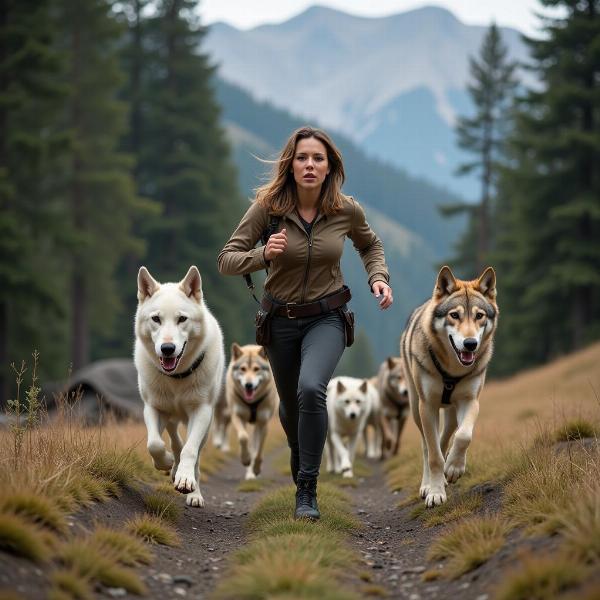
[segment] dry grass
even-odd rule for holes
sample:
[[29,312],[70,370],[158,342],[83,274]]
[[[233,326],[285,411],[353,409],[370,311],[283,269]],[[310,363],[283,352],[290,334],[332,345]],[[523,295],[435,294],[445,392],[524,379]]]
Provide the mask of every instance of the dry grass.
[[74,570],[67,570],[61,569],[52,573],[50,579],[52,586],[52,597],[57,598],[65,598],[79,600],[91,600],[95,597],[88,578],[83,578]]
[[261,491],[267,487],[271,484],[271,480],[262,479],[253,479],[245,480],[239,483],[237,487],[237,491],[246,493],[253,492],[257,492]]
[[495,597],[495,600],[547,600],[551,598],[555,598],[564,592],[579,585],[585,578],[587,571],[585,567],[564,556],[551,558],[534,558],[528,555],[517,570],[507,574]]
[[428,558],[434,560],[449,559],[443,573],[450,578],[455,578],[483,564],[498,550],[502,547],[509,527],[505,521],[495,516],[493,517],[478,517],[461,522],[435,540],[429,549]]
[[161,518],[151,515],[137,515],[125,524],[125,530],[148,543],[155,544],[160,544],[170,546],[176,546],[180,545],[180,540],[175,530],[166,524]]

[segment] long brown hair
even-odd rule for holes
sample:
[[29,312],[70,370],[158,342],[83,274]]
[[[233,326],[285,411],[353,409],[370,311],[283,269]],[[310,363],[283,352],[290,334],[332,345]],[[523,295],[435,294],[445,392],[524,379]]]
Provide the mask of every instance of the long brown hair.
[[297,202],[297,193],[296,184],[292,171],[292,164],[298,142],[303,139],[314,138],[320,141],[325,146],[330,170],[323,183],[321,190],[320,207],[323,213],[327,215],[333,214],[342,208],[345,198],[341,191],[341,187],[345,179],[345,174],[341,154],[329,136],[323,130],[306,126],[294,131],[289,138],[279,156],[275,161],[271,180],[256,190],[256,201],[275,215],[283,215],[293,210]]

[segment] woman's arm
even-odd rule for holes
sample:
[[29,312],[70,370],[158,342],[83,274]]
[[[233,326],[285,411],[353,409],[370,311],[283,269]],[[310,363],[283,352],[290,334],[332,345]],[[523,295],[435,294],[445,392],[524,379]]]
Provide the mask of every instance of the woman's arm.
[[225,246],[219,254],[217,261],[219,273],[227,275],[241,275],[265,268],[264,246],[254,247],[261,237],[262,233],[268,226],[268,211],[254,201],[243,217],[238,226]]
[[352,199],[354,207],[354,212],[351,229],[348,234],[360,256],[368,276],[368,283],[371,288],[376,281],[381,281],[387,284],[389,281],[389,272],[385,260],[383,245],[381,241],[371,228],[366,220],[365,212],[358,202]]

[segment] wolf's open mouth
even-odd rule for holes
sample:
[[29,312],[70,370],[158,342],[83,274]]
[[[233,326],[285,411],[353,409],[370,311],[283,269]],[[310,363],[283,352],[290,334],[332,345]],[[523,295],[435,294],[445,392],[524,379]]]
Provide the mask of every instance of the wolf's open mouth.
[[168,372],[172,372],[176,369],[183,354],[187,342],[185,342],[179,355],[166,357],[160,356],[159,359],[162,367],[164,371]]
[[460,363],[464,366],[468,366],[472,365],[475,359],[475,352],[466,351],[466,350],[459,351],[454,343],[452,336],[449,336],[450,341],[453,348],[458,358]]
[[244,397],[245,402],[250,403],[254,401],[256,393],[256,388],[249,389],[249,388],[244,387],[243,391]]

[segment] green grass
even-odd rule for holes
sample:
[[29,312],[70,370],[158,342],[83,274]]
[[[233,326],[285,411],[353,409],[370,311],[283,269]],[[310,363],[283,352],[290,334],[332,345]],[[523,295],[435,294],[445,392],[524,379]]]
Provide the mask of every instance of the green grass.
[[80,576],[75,570],[58,570],[51,574],[50,580],[52,587],[52,591],[54,598],[60,598],[62,597],[77,600],[91,600],[95,597],[88,578]]
[[584,566],[566,557],[565,556],[537,558],[528,557],[522,563],[521,567],[511,573],[506,574],[503,578],[503,582],[497,592],[495,600],[547,600],[553,598],[578,585],[584,580],[587,572]]
[[246,493],[257,492],[262,491],[266,487],[270,485],[271,481],[263,479],[251,479],[240,482],[237,487],[237,491]]
[[505,537],[510,528],[508,523],[497,516],[493,517],[477,517],[460,522],[443,534],[433,542],[428,552],[428,558],[434,560],[449,559],[443,573],[450,578],[457,578],[461,575],[474,569],[484,563],[504,545]]
[[173,524],[177,523],[181,513],[181,509],[176,499],[170,494],[162,492],[153,492],[143,496],[144,505],[148,513]]
[[11,514],[0,514],[0,549],[11,554],[15,554],[36,562],[42,562],[48,558],[49,552],[43,532],[36,526],[20,516]]
[[28,493],[15,493],[4,498],[0,503],[0,513],[7,513],[17,515],[28,521],[59,532],[64,532],[67,526],[64,512],[44,498],[34,494]]
[[426,511],[422,516],[423,523],[428,527],[449,523],[470,516],[483,505],[483,497],[479,494],[454,495],[446,503]]
[[351,513],[348,499],[340,488],[321,482],[318,487],[318,499],[322,518],[315,522],[293,519],[294,501],[294,487],[288,486],[274,490],[261,499],[250,515],[247,524],[251,542],[233,556],[230,572],[222,581],[214,594],[217,599],[237,600],[267,598],[288,599],[312,598],[322,600],[351,600],[357,598],[353,593],[343,588],[337,578],[338,573],[352,569],[356,563],[356,556],[345,544],[344,533],[361,525]]
[[597,437],[599,432],[598,427],[589,421],[582,419],[574,419],[565,423],[558,428],[554,435],[554,439],[558,442],[565,441],[573,441],[588,438],[593,438]]
[[129,532],[148,543],[155,544],[160,544],[168,546],[176,546],[180,545],[180,540],[175,530],[166,524],[161,518],[151,515],[145,514],[136,516],[125,524],[125,530]]

